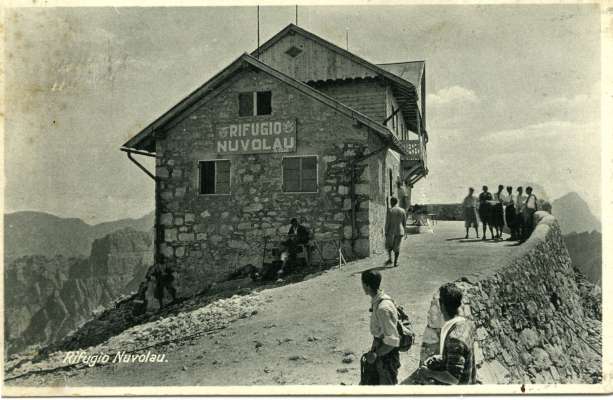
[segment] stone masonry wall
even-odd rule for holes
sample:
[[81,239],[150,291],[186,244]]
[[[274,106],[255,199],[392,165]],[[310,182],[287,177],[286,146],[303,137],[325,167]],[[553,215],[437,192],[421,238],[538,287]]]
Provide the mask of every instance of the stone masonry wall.
[[[350,161],[370,150],[368,128],[356,126],[350,119],[319,102],[300,93],[265,73],[245,70],[233,78],[219,94],[175,123],[157,143],[156,173],[160,180],[157,189],[160,193],[160,222],[165,227],[164,240],[160,247],[167,261],[177,269],[177,285],[180,296],[200,292],[213,282],[225,280],[230,273],[245,264],[261,265],[265,238],[287,234],[290,218],[295,217],[312,227],[317,238],[344,239],[345,252],[359,256],[369,256],[368,231],[369,161],[360,163],[357,169],[356,201],[357,231],[353,236],[351,220],[350,179]],[[282,120],[295,118],[297,123],[297,152],[289,154],[217,155],[214,147],[216,126],[258,120]],[[318,193],[282,193],[282,160],[284,155],[318,155]],[[198,190],[198,160],[208,160],[228,158],[231,162],[231,195],[199,195]],[[238,93],[252,90],[272,90],[272,116],[238,118]],[[351,236],[357,239],[351,249]]]
[[[530,239],[521,246],[526,248],[520,256],[498,269],[494,274],[476,279],[463,278],[455,283],[463,290],[464,296],[461,314],[473,320],[476,326],[475,355],[478,379],[484,384],[531,383],[595,383],[601,380],[602,372],[601,321],[592,319],[585,313],[570,258],[564,244],[558,224],[552,216],[544,212],[537,212],[536,217],[538,224]],[[438,352],[440,330],[443,322],[438,303],[438,292],[434,294],[428,316],[428,324],[424,333],[420,358],[422,363],[429,356]]]

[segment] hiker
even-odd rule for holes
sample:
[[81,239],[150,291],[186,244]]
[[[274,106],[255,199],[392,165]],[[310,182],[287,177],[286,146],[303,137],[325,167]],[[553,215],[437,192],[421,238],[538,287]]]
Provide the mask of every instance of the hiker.
[[534,214],[537,210],[537,200],[536,196],[532,193],[533,191],[532,187],[528,186],[526,190],[527,197],[524,203],[523,214],[523,223],[522,242],[528,239],[534,229]]
[[486,240],[486,229],[488,225],[493,240],[494,236],[492,222],[492,206],[490,203],[492,200],[492,195],[488,191],[488,186],[482,186],[482,192],[479,196],[478,200],[479,200],[478,214],[482,224],[482,228],[483,232],[482,240]]
[[516,214],[515,204],[515,200],[512,191],[513,190],[512,186],[507,186],[506,189],[507,193],[505,194],[503,198],[505,222],[511,232],[511,236],[506,240],[517,240]]
[[157,263],[155,266],[152,274],[155,279],[155,287],[154,296],[158,301],[161,309],[163,306],[163,302],[165,290],[171,295],[173,303],[176,299],[176,290],[173,285],[174,277],[172,267],[162,261]]
[[495,204],[494,202],[491,212],[492,222],[496,232],[495,238],[500,239],[502,238],[502,233],[504,225],[504,193],[503,195],[504,186],[499,184],[498,190],[493,196]]
[[292,218],[290,222],[290,227],[287,235],[287,239],[281,243],[282,247],[281,259],[282,261],[282,266],[278,273],[281,276],[286,270],[288,261],[294,262],[300,246],[303,245],[306,251],[307,264],[310,264],[310,249],[307,245],[310,239],[309,230],[303,225],[298,223],[297,218]]
[[474,340],[474,324],[469,320],[459,315],[459,311],[462,301],[462,291],[453,283],[448,283],[439,288],[439,306],[445,322],[441,328],[439,347],[439,354],[434,355],[425,360],[425,366],[421,367],[417,374],[419,377],[418,382],[422,384],[445,384],[449,385],[464,384],[476,384],[476,370],[473,350]]
[[405,234],[406,218],[406,211],[399,207],[397,198],[393,197],[390,200],[391,207],[387,213],[385,225],[385,246],[388,253],[388,259],[385,264],[392,264],[392,250],[394,253],[394,258],[393,267],[397,267],[399,252],[401,241]]
[[524,212],[525,202],[527,198],[523,193],[523,187],[519,186],[517,189],[517,195],[515,198],[515,209],[516,217],[515,221],[517,234],[516,239],[518,241],[522,239],[524,235],[524,216],[523,218]]
[[470,186],[468,190],[468,195],[464,198],[463,203],[463,212],[465,224],[466,232],[465,240],[469,238],[469,229],[471,226],[475,228],[476,238],[479,238],[478,223],[476,211],[476,207],[477,199],[474,195],[474,189]]
[[398,320],[398,312],[394,303],[390,296],[386,295],[380,287],[382,277],[378,271],[368,270],[361,273],[362,289],[371,299],[370,333],[374,336],[370,351],[365,355],[366,361],[367,376],[362,384],[371,385],[395,385],[398,381],[398,370],[400,366],[400,360],[398,347],[400,343],[400,337],[397,326]]

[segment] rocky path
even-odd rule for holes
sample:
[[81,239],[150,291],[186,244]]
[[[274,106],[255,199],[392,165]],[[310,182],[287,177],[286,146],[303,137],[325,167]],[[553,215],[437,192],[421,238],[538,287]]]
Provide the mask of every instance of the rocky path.
[[[8,382],[9,385],[113,386],[250,385],[309,384],[357,384],[359,380],[359,355],[369,347],[368,318],[369,298],[362,293],[359,272],[374,267],[381,269],[384,289],[411,313],[419,337],[424,330],[427,310],[433,293],[443,283],[465,276],[486,273],[508,261],[519,248],[507,242],[464,240],[463,224],[459,222],[438,222],[432,234],[412,235],[403,241],[400,268],[384,268],[384,255],[361,260],[301,282],[256,293],[249,312],[226,327],[183,342],[149,349],[153,354],[166,354],[164,362],[115,364],[39,376]],[[400,379],[409,375],[418,364],[420,337],[412,351],[401,355]]]

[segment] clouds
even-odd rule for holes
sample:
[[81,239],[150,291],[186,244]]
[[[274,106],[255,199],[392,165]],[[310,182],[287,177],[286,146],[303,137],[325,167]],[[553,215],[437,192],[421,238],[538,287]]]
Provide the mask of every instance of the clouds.
[[479,104],[480,100],[477,96],[474,91],[460,86],[455,85],[441,89],[435,93],[427,96],[427,104],[431,107],[438,107],[452,105],[459,103]]

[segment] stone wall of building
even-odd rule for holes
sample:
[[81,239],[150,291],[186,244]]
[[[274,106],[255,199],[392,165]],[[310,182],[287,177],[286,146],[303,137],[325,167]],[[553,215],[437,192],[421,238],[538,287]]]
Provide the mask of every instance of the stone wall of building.
[[[290,219],[296,217],[312,228],[317,239],[343,239],[343,245],[348,255],[368,256],[368,229],[369,160],[356,166],[356,233],[353,234],[350,166],[352,161],[370,151],[374,135],[342,114],[286,85],[265,73],[245,70],[233,78],[216,96],[175,121],[164,135],[157,140],[156,175],[160,178],[157,189],[160,194],[160,222],[164,227],[164,239],[159,250],[177,270],[177,285],[181,295],[200,292],[213,282],[225,280],[231,272],[246,264],[261,265],[265,238],[279,238],[287,233]],[[240,122],[296,119],[297,152],[288,154],[217,155],[215,147],[216,126]],[[316,155],[318,159],[318,191],[314,193],[283,193],[282,188],[282,162],[283,156]],[[231,195],[199,195],[198,160],[230,159],[231,163]],[[243,118],[238,117],[238,92],[272,90],[272,115]]]
[[[558,225],[554,218],[545,212],[537,212],[538,225],[529,240],[523,244],[522,254],[490,275],[471,279],[463,278],[455,283],[463,290],[464,296],[461,314],[473,320],[476,326],[475,354],[478,379],[484,384],[531,383],[592,383],[601,381],[602,373],[601,320],[593,319],[595,313],[585,309],[585,291],[579,288],[590,284],[586,281],[578,283]],[[443,321],[438,304],[438,293],[435,293],[429,310],[427,327],[424,333],[420,358],[422,363],[429,356],[438,352],[439,336]]]

